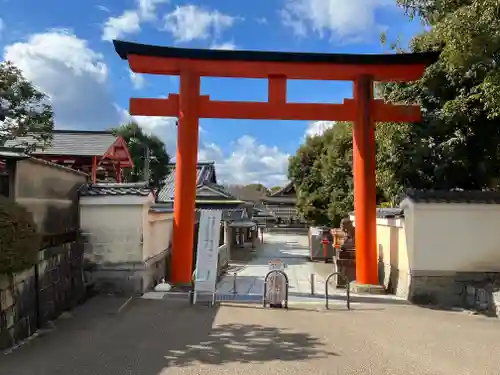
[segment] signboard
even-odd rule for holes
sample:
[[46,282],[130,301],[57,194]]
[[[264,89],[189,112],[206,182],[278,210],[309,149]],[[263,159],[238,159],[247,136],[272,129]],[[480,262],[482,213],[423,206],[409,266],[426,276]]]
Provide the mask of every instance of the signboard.
[[279,259],[273,259],[268,262],[269,269],[270,271],[277,270],[283,270],[285,267],[285,265],[283,261]]
[[274,272],[268,275],[267,282],[266,299],[272,307],[274,305],[281,305],[284,300],[285,300],[286,296],[286,280],[284,276],[279,272]]
[[196,303],[196,297],[197,293],[215,293],[216,287],[218,254],[220,231],[220,224],[222,215],[222,211],[218,210],[201,210],[200,215],[198,238],[194,293],[194,303]]

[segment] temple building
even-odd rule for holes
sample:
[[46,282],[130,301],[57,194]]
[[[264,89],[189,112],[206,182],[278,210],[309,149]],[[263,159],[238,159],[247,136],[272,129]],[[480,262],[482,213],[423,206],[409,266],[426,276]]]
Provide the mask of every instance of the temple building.
[[[246,243],[251,242],[253,233],[256,227],[256,223],[252,219],[252,206],[246,202],[235,197],[231,194],[221,185],[217,183],[216,171],[214,162],[199,162],[197,165],[196,178],[196,195],[195,206],[196,210],[207,209],[222,210],[222,220],[225,225],[231,227],[232,244],[242,246]],[[175,164],[170,164],[170,173],[163,182],[162,188],[158,191],[156,201],[157,207],[161,206],[169,208],[173,208],[174,204],[175,180]],[[224,237],[228,235],[221,226],[221,235],[220,242],[224,244]]]
[[263,198],[262,203],[266,210],[274,216],[278,225],[305,225],[304,221],[299,217],[296,206],[297,199],[294,184],[290,183],[281,189]]
[[[110,131],[54,130],[52,139],[45,148],[37,147],[30,155],[37,158],[85,172],[89,174],[91,182],[103,181],[112,182],[121,182],[121,170],[124,168],[133,168],[133,163],[127,145],[123,138],[115,135]],[[33,137],[28,135],[7,141],[4,146],[22,148],[28,145],[32,145],[36,142]]]

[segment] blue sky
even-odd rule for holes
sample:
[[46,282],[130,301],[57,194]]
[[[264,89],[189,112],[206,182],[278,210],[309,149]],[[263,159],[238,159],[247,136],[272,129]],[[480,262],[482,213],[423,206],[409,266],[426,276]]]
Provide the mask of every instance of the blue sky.
[[[384,53],[379,41],[380,32],[385,31],[391,41],[400,37],[404,43],[422,28],[417,22],[411,22],[395,4],[395,0],[256,0],[252,1],[216,0],[91,0],[70,2],[61,0],[0,0],[0,49],[3,59],[11,60],[23,70],[26,76],[51,97],[58,128],[91,129],[106,129],[128,120],[128,101],[130,97],[159,97],[179,91],[177,78],[130,74],[127,63],[117,58],[110,40],[115,38],[143,43],[183,47],[345,53]],[[283,184],[286,180],[287,157],[293,154],[307,133],[315,133],[330,125],[323,123],[276,121],[243,121],[205,119],[201,121],[199,160],[216,160],[220,182],[233,183],[261,182],[269,186]],[[226,79],[202,78],[202,93],[210,95],[214,99],[237,100],[267,100],[267,82],[260,80]],[[336,82],[293,81],[288,84],[288,100],[298,102],[341,102],[343,98],[352,97],[350,83]],[[137,121],[146,129],[162,137],[171,156],[175,154],[175,119],[165,118],[139,117]]]

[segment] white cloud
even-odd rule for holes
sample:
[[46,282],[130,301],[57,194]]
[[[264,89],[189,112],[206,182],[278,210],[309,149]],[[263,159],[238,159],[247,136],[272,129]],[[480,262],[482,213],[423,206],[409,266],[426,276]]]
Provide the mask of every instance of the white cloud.
[[128,10],[123,13],[117,17],[112,17],[108,18],[103,27],[102,40],[107,41],[111,41],[120,37],[127,34],[131,34],[136,33],[140,31],[140,21],[139,16],[137,12]]
[[[25,76],[50,97],[54,112],[57,127],[69,129],[104,129],[132,119],[126,110],[114,106],[114,101],[107,88],[108,78],[108,68],[101,54],[91,49],[86,41],[65,30],[53,30],[49,32],[31,35],[26,41],[12,44],[4,49],[4,58],[10,60],[24,71]],[[214,143],[206,142],[207,133],[200,127],[199,160],[215,160],[219,182],[236,183],[246,183],[259,182],[271,186],[285,183],[288,155],[277,147],[260,144],[257,140],[249,136],[243,136],[228,146],[228,150],[223,150]],[[165,142],[167,150],[171,156],[175,157],[177,126],[175,117],[142,117],[138,116],[133,118],[147,131],[156,135]]]
[[167,3],[170,1],[168,0],[137,0],[138,10],[140,16],[142,20],[149,21],[154,20],[157,18],[156,13],[157,7],[162,4]]
[[[240,137],[229,145],[229,150],[225,153],[216,143],[204,141],[206,133],[200,126],[199,132],[200,136],[198,154],[198,161],[215,161],[216,165],[217,176],[219,183],[239,184],[262,183],[269,187],[284,184],[286,179],[289,154],[281,152],[277,146],[272,147],[261,144],[255,139],[247,135]],[[130,116],[126,110],[119,109],[122,115],[122,122],[134,120],[146,131],[156,135],[162,139],[171,158],[175,158],[177,129],[176,124],[177,119],[173,117],[154,117]]]
[[166,30],[172,33],[174,39],[178,42],[187,42],[198,39],[207,39],[212,36],[218,36],[225,29],[231,27],[237,18],[219,12],[218,10],[210,11],[206,10],[195,5],[186,5],[182,6],[177,6],[175,10],[164,16],[164,25]]
[[156,13],[158,5],[168,2],[168,0],[136,0],[136,8],[132,9],[126,10],[120,15],[115,17],[109,17],[105,22],[103,26],[103,30],[101,39],[105,41],[111,41],[125,35],[138,33],[141,29],[141,23],[146,22],[150,22],[156,20]]
[[211,49],[222,50],[235,50],[236,48],[236,46],[234,42],[225,42],[220,44],[216,43],[212,44]]
[[118,121],[118,115],[112,103],[111,97],[106,85],[108,70],[102,55],[92,50],[85,40],[80,39],[73,34],[65,30],[53,30],[49,32],[31,35],[25,42],[20,42],[5,46],[3,59],[11,61],[21,69],[27,79],[31,81],[50,97],[55,116],[56,126],[60,128],[93,129],[112,126]]
[[117,107],[117,109],[120,113],[121,117],[121,123],[125,123],[129,121],[135,121],[147,132],[155,135],[161,139],[165,144],[167,151],[172,158],[175,156],[176,144],[176,138],[177,130],[176,126],[177,118],[173,117],[159,117],[137,116],[131,116],[127,110]]
[[331,121],[313,121],[315,122],[310,122],[307,126],[305,133],[304,138],[308,136],[316,136],[321,135],[327,130],[331,128],[335,125],[335,122]]
[[271,147],[260,143],[254,138],[248,135],[244,135],[231,144],[229,152],[225,153],[214,143],[201,145],[198,156],[198,160],[202,161],[213,160],[216,162],[216,167],[218,179],[220,183],[238,184],[261,183],[269,187],[284,184],[286,180],[288,161],[290,155],[282,152],[275,146]]
[[133,88],[138,90],[143,88],[145,85],[145,79],[143,75],[137,74],[129,70],[129,75]]
[[375,12],[382,7],[390,6],[394,6],[394,1],[390,0],[284,0],[285,4],[281,12],[282,22],[287,26],[292,28],[297,35],[302,36],[306,36],[309,31],[316,33],[322,38],[326,35],[333,39],[338,39],[354,41],[368,35],[381,26],[377,24],[375,17]]
[[106,13],[110,13],[110,9],[107,7],[103,5],[97,5],[96,8],[101,11]]
[[267,24],[268,22],[268,21],[266,17],[260,17],[262,18],[257,18],[257,23],[262,24]]

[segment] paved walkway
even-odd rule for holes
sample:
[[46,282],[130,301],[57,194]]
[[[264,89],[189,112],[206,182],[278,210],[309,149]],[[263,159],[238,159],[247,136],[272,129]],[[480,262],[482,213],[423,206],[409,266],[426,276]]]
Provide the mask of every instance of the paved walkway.
[[[258,251],[258,256],[248,264],[237,270],[236,287],[236,294],[262,296],[264,287],[264,279],[269,270],[268,261],[275,259],[281,259],[286,265],[285,271],[289,279],[289,299],[291,303],[305,303],[324,304],[325,280],[329,273],[334,271],[332,263],[313,262],[309,261],[308,239],[306,234],[288,234],[266,233],[264,243]],[[230,271],[217,286],[217,294],[234,294],[234,276]],[[407,302],[394,296],[374,296],[352,295],[355,304],[361,301],[382,299],[397,303],[405,303]],[[345,304],[345,289],[336,289],[331,282],[329,292],[333,304]],[[314,296],[311,295],[311,274],[314,274]]]

